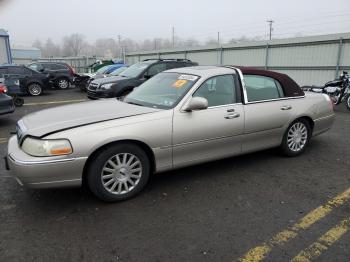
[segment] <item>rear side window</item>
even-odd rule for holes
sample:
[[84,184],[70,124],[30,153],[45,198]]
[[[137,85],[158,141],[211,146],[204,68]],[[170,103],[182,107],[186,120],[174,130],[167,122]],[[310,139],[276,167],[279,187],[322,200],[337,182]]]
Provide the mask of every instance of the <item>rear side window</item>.
[[245,86],[247,94],[248,102],[264,101],[265,100],[277,99],[283,97],[284,97],[283,90],[279,82],[272,78],[263,76],[253,75],[244,75],[244,78]]
[[170,62],[166,64],[167,68],[168,69],[172,69],[176,68],[185,67],[184,63],[180,62]]
[[51,64],[51,69],[54,70],[67,70],[67,69],[64,65],[58,64]]
[[164,63],[157,63],[159,64],[152,65],[148,70],[148,74],[149,76],[153,76],[161,72],[166,70],[166,64]]
[[24,74],[24,69],[20,67],[12,67],[12,66],[8,68],[8,74],[13,75],[20,75]]
[[4,76],[3,75],[7,74],[7,72],[6,68],[0,68],[0,78]]

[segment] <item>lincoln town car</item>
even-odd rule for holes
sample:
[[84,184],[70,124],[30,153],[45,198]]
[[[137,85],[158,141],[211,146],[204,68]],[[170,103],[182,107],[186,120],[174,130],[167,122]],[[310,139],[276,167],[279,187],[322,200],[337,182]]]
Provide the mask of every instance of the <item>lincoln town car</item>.
[[285,74],[252,68],[228,66],[197,66],[169,70],[158,74],[138,87],[121,101],[114,98],[73,104],[39,111],[23,117],[17,124],[17,134],[11,137],[8,144],[7,167],[20,184],[34,188],[62,187],[87,185],[98,198],[110,202],[128,199],[139,193],[146,185],[151,175],[165,171],[270,148],[278,147],[284,155],[292,157],[302,154],[313,137],[330,129],[334,120],[333,104],[327,95],[314,93],[304,93],[295,81]]

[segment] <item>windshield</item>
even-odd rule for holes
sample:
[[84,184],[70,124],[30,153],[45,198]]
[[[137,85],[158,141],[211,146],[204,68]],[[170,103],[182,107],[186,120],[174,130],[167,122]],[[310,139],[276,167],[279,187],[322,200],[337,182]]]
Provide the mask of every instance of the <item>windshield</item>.
[[174,73],[160,73],[155,76],[141,85],[137,88],[124,99],[124,102],[128,103],[132,103],[136,104],[155,108],[168,109],[175,107],[176,105],[188,91],[195,83],[199,78],[198,76],[186,74]]
[[114,76],[117,76],[126,70],[128,67],[121,67],[117,69],[116,69],[112,72],[108,75]]
[[131,66],[127,69],[121,74],[120,75],[125,77],[134,78],[136,77],[150,65],[150,63],[140,62]]
[[108,65],[106,66],[105,66],[101,68],[96,71],[96,74],[102,74],[106,72],[111,66],[112,65]]

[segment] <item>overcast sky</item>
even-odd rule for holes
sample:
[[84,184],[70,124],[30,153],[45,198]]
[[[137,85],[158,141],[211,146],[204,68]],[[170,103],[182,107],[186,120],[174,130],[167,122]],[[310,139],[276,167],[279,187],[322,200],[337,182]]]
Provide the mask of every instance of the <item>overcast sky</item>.
[[90,43],[98,38],[116,38],[118,34],[123,37],[138,40],[158,37],[171,38],[172,25],[175,27],[176,35],[183,38],[193,37],[203,41],[209,38],[216,38],[218,30],[225,41],[233,37],[248,36],[262,36],[267,34],[268,27],[266,19],[274,19],[274,37],[285,37],[299,33],[303,35],[345,32],[350,32],[350,0],[247,0],[243,1],[223,0],[97,0],[0,0],[0,27],[8,30],[12,43],[30,46],[35,39],[45,40],[50,37],[55,41],[59,42],[63,36],[73,33],[82,33]]

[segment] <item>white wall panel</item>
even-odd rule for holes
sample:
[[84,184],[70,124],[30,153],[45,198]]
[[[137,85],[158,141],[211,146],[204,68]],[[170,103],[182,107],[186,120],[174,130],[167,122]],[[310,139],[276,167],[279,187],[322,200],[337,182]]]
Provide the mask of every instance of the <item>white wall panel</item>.
[[260,67],[265,65],[266,49],[264,48],[261,48],[257,49],[252,49],[230,50],[224,50],[223,55],[223,64],[226,65],[232,65],[253,66],[258,66]]
[[335,66],[337,58],[338,50],[338,43],[334,44],[327,44],[317,45],[301,46],[279,47],[271,47],[269,50],[269,58],[268,62],[269,66],[307,66]]

